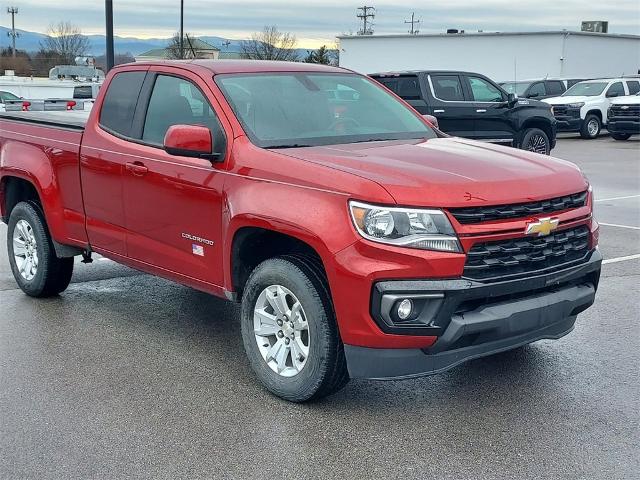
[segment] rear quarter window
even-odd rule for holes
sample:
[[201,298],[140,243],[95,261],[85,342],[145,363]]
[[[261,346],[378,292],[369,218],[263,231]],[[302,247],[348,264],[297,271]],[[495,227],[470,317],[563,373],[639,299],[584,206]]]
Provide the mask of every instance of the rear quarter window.
[[102,127],[110,131],[123,136],[128,137],[132,136],[132,126],[134,114],[139,96],[146,74],[143,70],[134,72],[124,72],[116,74],[110,83],[104,98],[100,114],[99,122]]

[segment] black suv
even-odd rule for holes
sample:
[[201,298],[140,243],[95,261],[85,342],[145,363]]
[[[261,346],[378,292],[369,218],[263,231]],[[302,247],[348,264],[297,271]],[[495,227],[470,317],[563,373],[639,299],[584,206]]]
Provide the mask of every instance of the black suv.
[[455,71],[407,71],[371,74],[370,77],[381,83],[409,103],[421,114],[436,116],[441,130],[451,135],[505,144],[539,153],[549,154],[556,142],[556,121],[548,104],[533,99],[517,99],[514,94],[508,94],[494,82],[481,74]]

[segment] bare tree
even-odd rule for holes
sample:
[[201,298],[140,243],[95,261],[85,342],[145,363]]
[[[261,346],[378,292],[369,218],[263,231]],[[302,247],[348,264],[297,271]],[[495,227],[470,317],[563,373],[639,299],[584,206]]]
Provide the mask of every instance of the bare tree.
[[261,60],[297,61],[298,55],[295,49],[297,42],[295,35],[287,32],[280,32],[276,26],[265,26],[262,32],[253,33],[250,40],[241,42],[241,51],[243,58]]
[[72,63],[76,57],[85,55],[90,50],[90,40],[82,34],[80,28],[69,22],[62,21],[57,24],[51,24],[47,31],[47,35],[44,41],[40,42],[41,50],[56,53],[68,63]]
[[180,46],[180,33],[176,32],[173,36],[167,48],[167,59],[193,59],[197,57],[197,54],[193,47],[193,42],[195,38],[191,33],[185,33],[183,44],[184,53],[184,57],[181,57]]

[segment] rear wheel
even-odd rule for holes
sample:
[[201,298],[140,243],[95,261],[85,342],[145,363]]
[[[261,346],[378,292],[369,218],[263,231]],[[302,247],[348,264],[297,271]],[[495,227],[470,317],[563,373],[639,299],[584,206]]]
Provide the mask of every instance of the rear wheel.
[[274,394],[289,401],[302,402],[320,398],[338,391],[349,381],[343,350],[324,273],[314,260],[301,256],[285,256],[264,261],[253,272],[248,280],[243,293],[241,321],[244,346],[252,368],[263,385]]
[[11,213],[8,225],[7,243],[9,255],[9,261],[15,280],[25,294],[35,297],[48,297],[56,295],[64,291],[68,286],[72,277],[74,258],[57,258],[40,206],[31,203],[23,202],[15,206]]
[[631,134],[627,133],[610,133],[611,137],[616,140],[624,141],[629,139],[631,136]]
[[551,150],[549,139],[545,132],[543,130],[536,128],[530,128],[524,131],[521,147],[524,150],[530,151],[541,154],[549,155]]
[[580,133],[581,137],[585,139],[594,139],[598,137],[602,126],[600,119],[597,115],[589,114],[585,119],[582,126]]

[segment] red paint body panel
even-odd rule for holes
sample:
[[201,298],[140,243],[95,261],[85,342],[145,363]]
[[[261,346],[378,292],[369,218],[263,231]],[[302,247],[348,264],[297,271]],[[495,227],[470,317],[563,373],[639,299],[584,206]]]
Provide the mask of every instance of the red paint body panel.
[[[326,270],[342,339],[346,344],[382,348],[419,348],[432,346],[437,337],[384,334],[369,315],[372,285],[379,280],[461,277],[466,254],[423,251],[383,245],[362,239],[353,227],[347,206],[350,198],[373,203],[439,208],[519,203],[581,192],[588,184],[576,166],[563,161],[511,149],[454,138],[442,138],[423,141],[397,141],[268,151],[252,145],[212,77],[217,74],[239,72],[326,71],[346,73],[341,69],[305,64],[270,62],[223,62],[195,61],[128,65],[114,69],[107,77],[83,132],[0,119],[0,187],[6,178],[14,176],[32,182],[40,196],[53,237],[60,243],[90,249],[122,263],[220,296],[232,292],[232,246],[235,235],[245,227],[259,227],[290,235],[308,244],[318,253]],[[147,70],[181,76],[195,83],[208,98],[219,117],[226,137],[227,155],[218,162],[169,154],[162,148],[128,141],[103,130],[98,123],[103,98],[115,73],[129,70]],[[449,216],[466,253],[476,242],[522,237],[527,219],[461,225]],[[591,199],[586,207],[555,214],[562,229],[581,224],[591,225],[593,246],[597,245],[598,229],[591,216]],[[189,138],[177,129],[167,138],[177,145],[188,146]],[[4,208],[3,194],[0,188],[0,208]]]

